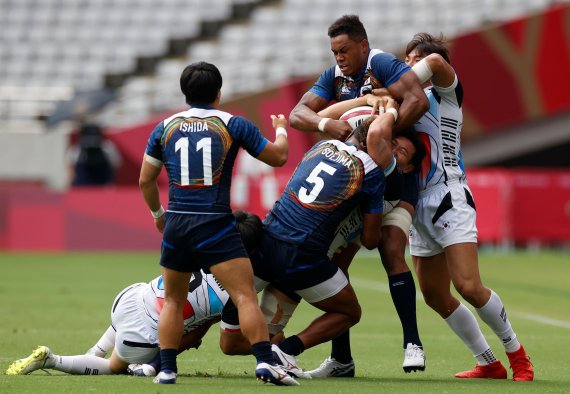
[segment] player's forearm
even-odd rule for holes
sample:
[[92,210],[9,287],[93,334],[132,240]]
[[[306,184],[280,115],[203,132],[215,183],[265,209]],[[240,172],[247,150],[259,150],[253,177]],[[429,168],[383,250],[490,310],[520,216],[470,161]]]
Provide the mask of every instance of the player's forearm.
[[361,97],[349,100],[341,101],[329,106],[318,112],[318,114],[321,118],[325,118],[338,119],[346,112],[353,108],[360,106],[364,106],[368,105],[367,98],[366,96],[361,96]]
[[429,102],[426,95],[422,91],[421,95],[410,94],[405,97],[398,110],[399,114],[398,122],[394,125],[394,130],[397,134],[398,130],[403,130],[410,127],[415,124],[429,108]]
[[159,210],[161,206],[158,186],[155,179],[154,181],[139,181],[139,187],[143,196],[144,201],[150,210],[154,212]]
[[290,115],[289,122],[291,126],[296,129],[301,131],[312,132],[318,132],[319,128],[318,127],[323,118],[313,111],[307,106],[302,104],[298,104],[292,111]]

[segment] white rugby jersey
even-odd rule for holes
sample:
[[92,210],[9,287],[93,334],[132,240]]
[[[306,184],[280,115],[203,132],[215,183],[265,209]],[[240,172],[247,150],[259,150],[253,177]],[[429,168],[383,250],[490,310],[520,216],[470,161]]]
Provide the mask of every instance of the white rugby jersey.
[[[229,298],[228,294],[212,275],[201,271],[194,272],[189,283],[189,289],[186,304],[183,311],[184,323],[184,332],[185,334],[195,329],[207,321],[214,317],[220,316],[223,308]],[[156,337],[158,326],[158,319],[164,303],[164,286],[162,276],[159,276],[150,282],[149,285],[142,294],[142,302],[144,318],[151,330],[150,334]]]
[[421,191],[442,183],[453,180],[465,180],[465,169],[461,159],[461,151],[460,136],[463,120],[462,110],[463,90],[456,74],[452,85],[446,88],[431,86],[424,89],[430,104],[429,109],[414,126],[426,147],[426,156],[422,163],[419,178],[419,190]]

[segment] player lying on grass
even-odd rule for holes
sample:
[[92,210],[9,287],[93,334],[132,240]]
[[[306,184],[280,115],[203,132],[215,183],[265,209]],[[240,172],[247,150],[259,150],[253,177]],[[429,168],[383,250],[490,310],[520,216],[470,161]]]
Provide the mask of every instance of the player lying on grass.
[[[53,354],[47,346],[40,346],[28,357],[13,362],[5,372],[9,375],[25,375],[39,369],[53,369],[71,374],[88,375],[101,375],[126,373],[129,364],[143,364],[151,361],[159,354],[158,329],[158,319],[164,300],[164,287],[161,275],[148,283],[137,283],[129,286],[118,294],[112,305],[111,314],[111,325],[95,345],[85,355],[63,356]],[[199,346],[203,337],[211,325],[220,320],[223,307],[229,298],[228,294],[212,275],[201,271],[193,273],[189,284],[186,305],[184,309],[184,333],[178,352]],[[242,232],[242,224],[250,215],[242,211],[236,211],[234,215],[246,249],[250,251],[259,234]],[[113,348],[110,358],[102,358]]]

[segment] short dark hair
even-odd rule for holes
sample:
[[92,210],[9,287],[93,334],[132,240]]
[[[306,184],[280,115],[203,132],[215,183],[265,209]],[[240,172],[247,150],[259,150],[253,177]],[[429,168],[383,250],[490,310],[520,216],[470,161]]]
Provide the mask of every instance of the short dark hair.
[[343,15],[330,25],[328,31],[328,35],[331,39],[340,35],[345,34],[349,36],[349,38],[355,41],[360,41],[368,38],[366,31],[362,23],[357,15]]
[[362,150],[367,150],[367,137],[370,126],[376,117],[375,116],[371,116],[367,118],[353,130],[352,134],[357,140]]
[[220,72],[216,66],[206,62],[200,61],[188,65],[182,72],[180,80],[180,85],[182,92],[186,98],[187,105],[194,105],[198,104],[205,105],[213,103],[216,99],[218,92],[222,86],[222,77]]
[[428,33],[423,32],[415,34],[411,41],[407,44],[406,49],[406,56],[415,49],[416,49],[418,53],[424,55],[428,55],[432,53],[436,53],[440,55],[450,64],[451,64],[449,52],[446,46],[444,38],[442,34],[438,37],[435,37]]
[[250,254],[255,250],[259,243],[263,229],[263,225],[261,220],[256,214],[241,210],[237,210],[232,213],[236,221],[236,226],[241,236],[245,248],[248,254]]
[[417,172],[420,170],[422,162],[427,153],[426,148],[417,131],[412,128],[408,128],[400,131],[396,134],[396,137],[405,137],[411,141],[415,149],[415,153],[412,157],[410,162],[414,167],[414,171]]

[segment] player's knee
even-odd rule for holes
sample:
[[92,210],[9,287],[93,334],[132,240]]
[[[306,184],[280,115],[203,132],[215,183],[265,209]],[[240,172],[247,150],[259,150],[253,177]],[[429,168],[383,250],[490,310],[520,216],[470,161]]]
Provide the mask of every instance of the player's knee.
[[383,244],[380,248],[381,261],[388,276],[396,275],[405,272],[410,271],[406,263],[404,256],[404,251],[399,246],[391,244]]
[[469,303],[473,305],[477,305],[481,303],[481,299],[485,297],[484,287],[477,283],[474,283],[470,281],[465,281],[455,285],[456,290],[461,296],[464,299]]
[[362,314],[360,305],[357,303],[355,307],[350,309],[347,315],[351,327],[355,325],[360,321],[361,317]]

